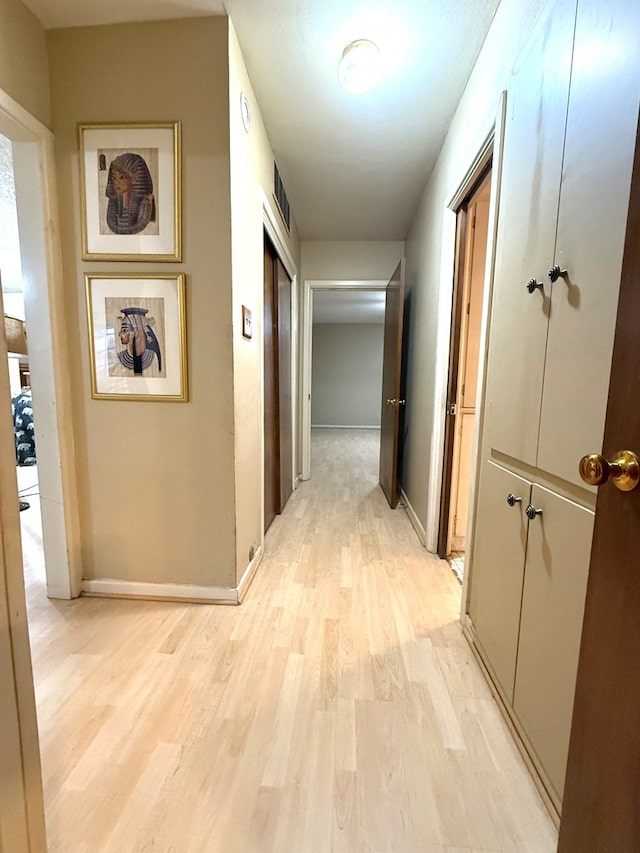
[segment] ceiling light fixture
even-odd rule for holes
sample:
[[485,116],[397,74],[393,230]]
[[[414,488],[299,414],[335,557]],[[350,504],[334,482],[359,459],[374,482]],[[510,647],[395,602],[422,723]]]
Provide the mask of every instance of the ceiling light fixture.
[[381,72],[381,65],[379,49],[376,44],[369,40],[359,39],[348,45],[343,52],[339,67],[339,79],[344,88],[352,94],[363,94],[372,90],[380,80]]

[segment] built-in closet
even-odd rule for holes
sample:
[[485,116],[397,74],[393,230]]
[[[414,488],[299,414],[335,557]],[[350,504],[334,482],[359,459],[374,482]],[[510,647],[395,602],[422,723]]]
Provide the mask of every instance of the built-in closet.
[[557,0],[543,16],[514,68],[508,92],[494,283],[488,335],[488,358],[479,477],[465,626],[553,808],[559,813],[563,792],[595,506],[595,490],[581,482],[577,465],[584,454],[601,452],[640,90],[640,53],[637,48],[640,6],[623,0]]

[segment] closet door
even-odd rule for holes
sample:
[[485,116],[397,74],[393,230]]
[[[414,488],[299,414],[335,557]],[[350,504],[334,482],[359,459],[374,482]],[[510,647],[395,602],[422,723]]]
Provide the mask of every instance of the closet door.
[[264,365],[264,529],[267,530],[280,510],[280,446],[278,360],[278,330],[277,303],[274,297],[274,267],[273,252],[265,239],[264,252],[264,274],[263,329]]
[[[469,609],[474,628],[476,643],[480,648],[484,659],[501,687],[508,702],[512,702],[517,651],[527,531],[527,521],[525,510],[530,498],[531,486],[529,482],[486,460],[481,475],[476,533],[473,555]],[[508,502],[509,494],[519,500]]]
[[517,668],[513,708],[542,766],[555,805],[559,808],[563,790],[567,758],[593,526],[594,513],[538,485],[533,485],[531,504],[542,511],[529,525]]
[[509,85],[498,237],[496,247],[496,275],[490,337],[486,419],[490,446],[534,466],[536,459],[549,306],[549,284],[529,294],[526,283],[532,278],[545,282],[554,248],[570,71],[570,55],[575,22],[576,1],[558,0],[543,18],[517,65]]
[[293,458],[292,401],[291,372],[292,357],[291,348],[291,281],[281,261],[277,258],[276,263],[278,315],[278,326],[277,330],[278,342],[279,430],[280,478],[280,491],[278,512],[282,512],[292,492],[293,476]]
[[640,3],[623,0],[580,0],[578,14],[566,137],[555,263],[568,272],[553,284],[538,458],[538,467],[582,486],[575,461],[585,454],[601,451],[622,259],[623,246],[640,95],[640,51],[637,44],[640,31]]

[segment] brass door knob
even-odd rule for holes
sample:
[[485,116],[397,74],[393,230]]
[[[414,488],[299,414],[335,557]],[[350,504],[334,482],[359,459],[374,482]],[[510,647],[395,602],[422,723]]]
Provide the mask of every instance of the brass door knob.
[[395,405],[398,401],[394,398],[387,398],[386,402],[388,406],[389,405]]
[[596,486],[603,484],[610,480],[620,491],[629,491],[635,488],[640,481],[640,463],[637,455],[633,451],[624,450],[617,453],[612,461],[607,460],[599,454],[593,454],[582,457],[579,464],[579,472],[583,481],[589,485]]

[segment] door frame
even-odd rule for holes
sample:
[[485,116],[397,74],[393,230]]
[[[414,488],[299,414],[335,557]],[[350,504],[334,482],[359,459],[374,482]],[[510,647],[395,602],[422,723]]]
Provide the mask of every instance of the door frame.
[[[292,490],[296,489],[298,482],[298,450],[299,446],[298,435],[298,353],[299,347],[298,314],[299,310],[298,275],[296,262],[288,246],[288,237],[278,216],[273,210],[266,194],[261,189],[261,213],[263,232],[267,234],[291,281],[291,382],[292,404]],[[264,315],[264,286],[260,298],[260,344],[261,352],[259,361],[260,365],[260,423],[264,425],[264,336],[262,319]],[[263,550],[265,533],[264,524],[265,492],[264,473],[264,457],[265,453],[264,428],[260,432],[261,462],[261,521],[262,543]]]
[[[461,366],[466,367],[466,340],[464,336],[467,326],[464,309],[464,296],[471,300],[471,290],[466,290],[471,278],[476,231],[475,216],[470,220],[469,208],[480,190],[492,176],[492,148],[488,161],[480,164],[472,177],[469,191],[456,210],[456,242],[454,263],[449,362],[447,385],[447,413],[453,403],[456,413],[445,415],[445,420],[442,482],[440,498],[440,513],[437,546],[438,555],[445,559],[450,551],[453,481],[456,465],[456,453],[459,449],[461,419],[459,392]],[[487,274],[485,266],[485,279]]]
[[27,328],[38,345],[30,347],[29,359],[36,414],[34,423],[38,450],[38,469],[47,591],[48,597],[67,599],[79,596],[82,577],[78,497],[74,449],[71,382],[64,343],[68,338],[63,286],[61,250],[55,237],[60,233],[55,178],[54,138],[51,132],[5,92],[0,89],[0,132],[12,141],[16,195],[23,273],[28,283],[25,293],[25,312]]
[[[425,532],[426,549],[437,554],[444,461],[446,422],[446,410],[451,342],[451,309],[453,297],[457,211],[482,170],[493,157],[488,226],[488,232],[478,369],[477,417],[474,431],[473,452],[474,461],[470,486],[470,508],[467,535],[468,551],[472,545],[475,520],[475,498],[478,469],[477,460],[484,413],[483,406],[486,381],[485,373],[488,344],[488,321],[493,293],[496,236],[498,216],[507,92],[503,91],[500,96],[495,117],[476,145],[459,176],[451,185],[451,189],[444,202],[438,313],[432,432]],[[463,585],[463,603],[466,596],[466,582],[469,572],[465,570],[465,581]]]
[[318,290],[329,291],[346,291],[350,290],[369,291],[384,291],[388,283],[386,280],[305,280],[303,284],[302,351],[302,364],[301,399],[300,403],[301,413],[301,434],[300,438],[301,452],[301,477],[302,481],[310,479],[311,473],[311,397],[312,375],[312,338],[313,316],[313,293]]

